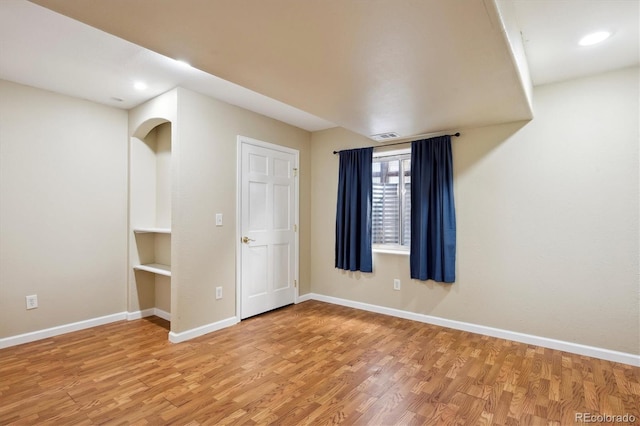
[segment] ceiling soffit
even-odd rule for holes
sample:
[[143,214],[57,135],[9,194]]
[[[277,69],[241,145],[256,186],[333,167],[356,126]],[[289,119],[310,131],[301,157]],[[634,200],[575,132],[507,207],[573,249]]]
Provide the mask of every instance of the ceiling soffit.
[[199,69],[310,113],[363,135],[393,131],[406,136],[531,118],[531,108],[523,75],[494,1],[460,0],[453,2],[436,0],[395,2],[381,1],[366,2],[337,0],[317,1],[275,0],[271,1],[153,0],[32,0],[36,3],[174,59],[185,59]]

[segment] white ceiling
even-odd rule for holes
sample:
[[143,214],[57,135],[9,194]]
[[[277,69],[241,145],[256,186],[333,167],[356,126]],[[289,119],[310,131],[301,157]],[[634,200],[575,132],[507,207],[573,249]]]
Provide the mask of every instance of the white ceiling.
[[[517,22],[522,32],[533,85],[540,85],[636,65],[640,62],[640,1],[636,0],[513,0]],[[578,45],[577,41],[586,34],[602,30],[612,32],[612,36],[601,44],[583,47]]]
[[[431,0],[373,1],[343,0],[308,1],[290,0],[91,0],[33,0],[67,16],[61,15],[24,0],[0,0],[0,78],[128,109],[178,85],[312,131],[338,125],[364,135],[392,131],[407,136],[530,118],[526,60],[536,85],[638,64],[640,4],[638,0]],[[575,44],[584,33],[608,27],[615,34],[601,45],[583,49]],[[131,84],[142,79],[150,86],[144,92],[135,92]],[[170,58],[187,60],[198,69],[181,66]],[[526,59],[517,55],[522,48],[518,30],[522,30]]]

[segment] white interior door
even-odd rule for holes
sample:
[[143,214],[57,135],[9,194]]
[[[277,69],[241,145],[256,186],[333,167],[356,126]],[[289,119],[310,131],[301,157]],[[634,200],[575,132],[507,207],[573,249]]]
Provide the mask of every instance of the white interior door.
[[240,310],[242,319],[293,303],[296,296],[294,282],[297,270],[296,239],[296,176],[295,172],[297,157],[291,150],[262,143],[258,146],[245,138],[240,138],[240,145],[240,240]]

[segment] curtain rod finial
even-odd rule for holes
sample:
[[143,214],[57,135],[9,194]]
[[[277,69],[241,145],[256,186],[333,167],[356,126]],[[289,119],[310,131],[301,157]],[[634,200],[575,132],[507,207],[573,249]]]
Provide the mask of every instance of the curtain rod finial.
[[456,137],[458,137],[462,134],[460,132],[456,132],[454,135]]

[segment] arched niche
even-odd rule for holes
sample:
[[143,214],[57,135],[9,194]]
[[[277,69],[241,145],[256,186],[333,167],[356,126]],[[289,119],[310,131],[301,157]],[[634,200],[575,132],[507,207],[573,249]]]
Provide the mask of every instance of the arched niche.
[[172,122],[164,118],[157,117],[144,120],[132,134],[130,140],[129,206],[130,238],[130,258],[131,266],[129,280],[129,312],[141,312],[141,316],[157,315],[170,320],[171,304],[171,172]]
[[155,117],[146,120],[139,125],[131,136],[142,140],[148,135],[151,130],[164,123],[170,122],[170,120],[163,118],[159,117]]

